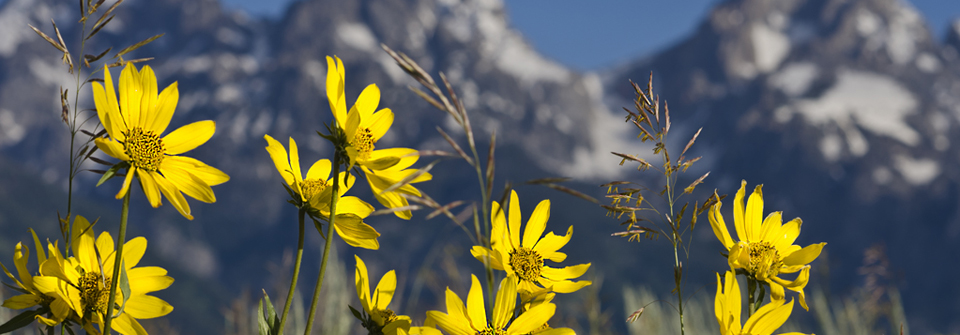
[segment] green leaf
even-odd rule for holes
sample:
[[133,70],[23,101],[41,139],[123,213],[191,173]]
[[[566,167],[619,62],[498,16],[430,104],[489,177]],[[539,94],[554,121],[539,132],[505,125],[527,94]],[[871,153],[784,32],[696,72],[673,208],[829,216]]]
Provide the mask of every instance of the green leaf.
[[44,313],[45,308],[41,308],[41,309],[25,311],[16,316],[9,320],[5,323],[0,326],[0,334],[7,333],[11,332],[29,325],[34,321],[35,317]]
[[[258,305],[258,326],[261,335],[276,335],[280,333],[279,326],[280,321],[277,315],[274,307],[270,300],[270,298],[264,290],[264,296]],[[265,303],[266,310],[264,310],[264,301]]]
[[263,312],[263,298],[258,302],[257,315],[258,327],[259,331],[259,335],[270,335],[270,331]]
[[352,313],[356,318],[362,322],[363,321],[365,321],[360,312],[351,306],[348,305],[349,308]]
[[125,266],[123,261],[121,261],[120,272],[120,278],[118,284],[118,288],[120,289],[123,296],[123,300],[119,309],[115,317],[118,317],[123,311],[126,303],[130,297],[131,291],[129,280]]
[[98,187],[105,182],[110,179],[114,177],[118,171],[124,168],[129,168],[129,163],[125,161],[116,164],[106,171],[98,182],[96,187]]

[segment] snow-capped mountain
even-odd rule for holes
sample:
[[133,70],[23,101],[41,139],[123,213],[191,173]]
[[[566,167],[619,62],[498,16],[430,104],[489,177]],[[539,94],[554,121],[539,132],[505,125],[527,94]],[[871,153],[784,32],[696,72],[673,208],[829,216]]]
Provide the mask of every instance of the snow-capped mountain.
[[[397,117],[382,145],[447,150],[435,127],[462,139],[450,120],[405,88],[415,83],[380,48],[381,43],[406,53],[431,73],[445,72],[463,101],[479,134],[497,133],[497,184],[551,176],[578,177],[576,188],[600,197],[595,185],[630,174],[609,151],[643,154],[649,150],[635,143],[618,110],[634,97],[628,79],[643,83],[652,70],[656,89],[670,104],[678,146],[701,125],[704,129],[693,152],[704,157],[701,169],[713,171],[706,186],[733,195],[741,179],[764,184],[768,211],[783,210],[786,217],[802,216],[805,225],[798,244],[828,241],[830,277],[840,291],[855,283],[862,249],[875,243],[887,244],[914,330],[956,331],[959,292],[944,279],[959,273],[950,266],[960,235],[957,128],[960,118],[960,29],[956,25],[945,42],[936,41],[915,10],[896,0],[731,0],[717,6],[694,34],[660,53],[600,75],[569,70],[537,53],[510,25],[500,0],[393,0],[362,2],[307,0],[294,3],[276,23],[222,10],[216,0],[129,0],[119,7],[116,18],[84,52],[100,52],[107,44],[122,47],[159,33],[167,34],[130,57],[149,57],[163,87],[177,80],[181,96],[172,127],[207,118],[217,121],[217,134],[206,144],[188,153],[231,174],[231,181],[215,188],[216,204],[191,203],[196,220],[189,223],[168,206],[152,209],[134,195],[131,234],[148,236],[152,260],[170,268],[179,288],[160,296],[180,303],[171,320],[208,332],[223,332],[202,318],[217,318],[238,290],[271,286],[265,266],[277,263],[296,238],[294,209],[286,203],[279,176],[264,149],[263,134],[297,139],[304,164],[329,156],[331,147],[314,134],[332,119],[324,94],[327,55],[338,55],[345,62],[348,103],[370,82],[382,90],[381,107],[390,107]],[[58,87],[73,88],[76,80],[66,74],[57,53],[25,25],[30,24],[50,33],[49,17],[55,19],[72,49],[77,35],[76,2],[9,0],[0,7],[0,167],[0,256],[7,259],[29,225],[54,239],[58,234],[51,218],[55,210],[63,211],[68,135],[59,119]],[[526,213],[543,197],[554,200],[550,231],[576,225],[569,252],[572,262],[594,262],[594,271],[606,275],[605,295],[619,298],[619,284],[654,284],[671,268],[648,257],[624,257],[629,254],[662,252],[659,243],[630,244],[609,238],[619,221],[602,217],[603,210],[542,188],[519,188]],[[405,256],[431,253],[433,243],[460,239],[460,229],[441,220],[405,222],[386,216],[370,221],[382,234],[380,252],[359,251],[371,266],[414,272],[422,263]],[[102,230],[116,230],[116,182],[92,189],[99,176],[87,172],[78,180],[78,214],[103,217]],[[473,199],[474,178],[461,162],[449,161],[435,168],[436,183],[425,184],[422,189],[441,200]],[[696,253],[715,255],[712,231],[700,228]],[[690,276],[711,279],[717,262],[704,261],[687,266],[703,270]],[[314,233],[307,256],[318,258],[320,240]],[[80,108],[93,108],[88,90],[81,93]]]
[[957,210],[960,173],[959,157],[960,83],[956,26],[943,44],[933,39],[920,14],[900,0],[831,1],[781,1],[747,0],[726,2],[716,7],[691,37],[650,58],[610,72],[607,85],[615,98],[627,99],[633,96],[626,79],[643,80],[651,70],[677,121],[691,128],[705,126],[699,140],[710,149],[703,154],[713,163],[714,182],[727,193],[734,193],[741,179],[763,184],[769,210],[783,210],[785,217],[801,216],[804,221],[800,244],[827,241],[833,282],[849,284],[857,265],[862,250],[873,243],[884,243],[897,270],[911,322],[922,332],[949,324],[949,329],[960,327],[951,317],[960,311],[947,280],[956,270],[934,264],[950,264],[959,253],[960,221]]

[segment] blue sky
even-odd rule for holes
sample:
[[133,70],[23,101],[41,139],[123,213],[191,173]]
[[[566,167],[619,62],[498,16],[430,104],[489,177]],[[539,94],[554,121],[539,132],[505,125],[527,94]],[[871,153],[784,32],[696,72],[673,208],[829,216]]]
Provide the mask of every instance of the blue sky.
[[[524,34],[528,40],[543,54],[563,64],[579,70],[593,70],[613,65],[648,54],[670,44],[691,33],[712,6],[720,0],[545,0],[504,0],[513,26]],[[934,33],[941,39],[951,20],[960,16],[960,0],[910,0],[909,2],[923,14]],[[292,0],[263,1],[259,0],[221,0],[229,7],[245,10],[255,16],[278,17]]]

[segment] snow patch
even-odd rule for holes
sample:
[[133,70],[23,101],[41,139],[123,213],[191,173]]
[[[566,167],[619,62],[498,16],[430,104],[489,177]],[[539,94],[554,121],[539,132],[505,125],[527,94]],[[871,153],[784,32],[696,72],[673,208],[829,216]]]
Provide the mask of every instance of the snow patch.
[[[39,59],[34,59],[28,64],[32,74],[43,84],[52,86],[69,87],[73,87],[70,85],[75,85],[75,78],[64,69],[60,63],[52,64],[43,61]],[[59,108],[59,101],[57,105]]]
[[244,45],[245,39],[243,35],[239,31],[224,27],[219,28],[215,35],[218,41],[224,44],[235,47],[240,47]]
[[888,168],[884,167],[878,167],[873,171],[872,176],[874,180],[877,184],[883,185],[888,183],[892,180],[893,174]]
[[789,54],[790,48],[790,42],[788,37],[779,31],[774,30],[767,26],[756,24],[751,28],[751,37],[754,53],[754,59],[757,69],[764,73],[769,72],[777,68],[784,58]]
[[923,158],[921,159],[916,159],[901,155],[897,155],[894,160],[895,167],[909,184],[916,185],[923,185],[927,184],[937,177],[941,172],[938,164],[935,160]]
[[377,46],[377,40],[372,32],[365,24],[352,22],[338,24],[336,28],[337,37],[343,42],[349,46],[362,51],[372,52],[376,50]]
[[235,84],[228,84],[222,86],[218,88],[214,96],[216,102],[225,104],[230,103],[239,103],[243,95],[241,88]]
[[900,66],[912,60],[916,52],[916,46],[915,42],[924,31],[924,24],[919,14],[914,10],[902,5],[900,9],[888,24],[888,33],[886,46],[887,52],[893,61]]
[[920,142],[920,135],[906,123],[905,118],[916,112],[918,102],[908,89],[889,77],[875,73],[847,70],[840,70],[835,85],[817,99],[802,99],[794,103],[793,109],[803,115],[809,123],[821,126],[834,123],[845,129],[855,125],[876,134],[891,137],[913,147]]
[[802,95],[807,92],[813,80],[819,76],[819,69],[815,64],[808,62],[801,62],[799,63],[791,63],[787,65],[780,71],[769,78],[769,83],[791,97],[797,97]]
[[919,55],[916,60],[916,64],[917,68],[925,72],[930,73],[936,72],[940,70],[941,64],[939,60],[934,56],[929,53],[924,52]]
[[857,14],[856,21],[856,27],[858,32],[863,36],[868,36],[876,32],[880,28],[881,24],[880,18],[875,14],[871,11],[867,10],[862,10]]
[[[567,165],[560,167],[560,174],[579,179],[598,180],[608,180],[619,176],[626,170],[619,165],[619,158],[610,154],[610,151],[629,153],[636,153],[636,143],[629,141],[634,137],[627,132],[632,128],[624,126],[623,118],[609,111],[593,93],[589,93],[593,102],[593,106],[590,112],[593,116],[589,125],[576,125],[582,127],[590,127],[589,136],[589,145],[579,145],[573,148],[572,161]],[[586,73],[582,79],[582,83],[588,92],[602,92],[602,82],[595,73]]]
[[835,162],[841,157],[842,151],[843,142],[841,138],[836,134],[831,133],[824,136],[821,140],[819,144],[820,150],[823,155],[825,160],[829,162]]
[[[0,36],[0,56],[7,57],[14,55],[19,44],[31,37],[40,39],[27,25],[30,21],[25,15],[33,5],[31,0],[11,0],[3,9],[0,13],[0,32],[4,32]],[[46,8],[45,4],[38,6]]]
[[183,61],[183,71],[189,74],[204,72],[208,71],[212,67],[213,63],[209,56],[198,56],[194,57],[190,57]]

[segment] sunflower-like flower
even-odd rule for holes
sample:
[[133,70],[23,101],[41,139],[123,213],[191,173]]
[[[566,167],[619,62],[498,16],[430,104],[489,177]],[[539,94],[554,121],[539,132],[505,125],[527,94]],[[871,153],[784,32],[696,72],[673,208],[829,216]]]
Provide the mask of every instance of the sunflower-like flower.
[[[509,276],[501,281],[497,294],[492,315],[493,319],[488,322],[485,309],[482,288],[476,276],[471,275],[472,284],[468,293],[466,306],[459,296],[447,287],[446,294],[446,303],[447,313],[433,310],[427,312],[426,327],[438,326],[452,335],[472,335],[477,334],[488,335],[515,335],[528,334],[540,330],[555,313],[556,307],[553,303],[548,302],[542,303],[525,310],[510,322],[513,317],[517,301],[517,280]],[[539,332],[537,334],[545,335],[574,334],[569,328],[558,328]]]
[[370,291],[370,281],[367,269],[362,259],[355,255],[356,262],[355,283],[357,293],[367,317],[362,324],[372,334],[397,335],[398,329],[409,330],[411,323],[409,316],[403,315],[398,315],[392,310],[387,307],[392,300],[397,284],[395,271],[391,270],[385,274],[378,283],[372,295]]
[[[396,190],[384,192],[388,187],[401,181],[417,172],[417,170],[408,168],[418,161],[418,150],[401,148],[376,149],[376,144],[389,129],[393,122],[395,116],[388,107],[377,111],[380,98],[380,92],[376,84],[371,84],[363,90],[352,108],[347,111],[344,91],[345,75],[343,63],[339,58],[334,58],[327,56],[328,68],[326,90],[332,112],[348,143],[345,149],[349,158],[349,167],[360,166],[377,200],[384,206],[390,208],[397,208],[410,205],[401,194],[421,196],[420,190],[409,184],[431,180],[432,176],[428,173],[423,173]],[[399,218],[409,219],[413,216],[410,210],[394,212]]]
[[[56,247],[51,244],[49,256],[41,267],[42,276],[33,277],[34,286],[43,294],[62,297],[68,306],[76,315],[88,333],[101,333],[109,300],[113,272],[115,264],[114,242],[111,236],[105,232],[95,239],[91,225],[83,216],[78,216],[75,220],[72,231],[72,251],[74,256],[65,259]],[[113,311],[122,311],[111,323],[112,330],[124,334],[147,334],[144,329],[137,320],[161,317],[171,312],[174,308],[164,300],[147,294],[170,287],[174,280],[168,276],[165,269],[156,266],[136,267],[146,251],[147,240],[141,236],[124,243],[123,264],[130,290],[130,296],[124,301],[122,290],[118,288]],[[92,327],[93,323],[100,326],[100,332],[95,331]]]
[[540,202],[528,220],[521,240],[521,212],[517,193],[512,190],[509,205],[509,220],[505,219],[504,211],[496,201],[492,202],[493,227],[491,233],[492,250],[482,246],[474,246],[471,251],[472,255],[481,261],[489,257],[490,264],[494,269],[503,270],[518,281],[518,289],[522,294],[532,296],[548,291],[563,293],[570,293],[591,284],[591,281],[570,281],[580,276],[588,270],[590,263],[560,268],[547,267],[543,261],[563,262],[568,255],[557,251],[567,244],[572,236],[572,225],[568,229],[565,236],[557,236],[551,232],[541,238],[550,214],[550,203],[549,199]]
[[[826,243],[813,244],[803,248],[793,243],[799,235],[802,221],[798,217],[783,225],[780,212],[772,212],[763,220],[763,206],[762,185],[758,185],[747,201],[745,209],[743,202],[747,182],[742,180],[742,185],[735,197],[733,214],[735,227],[739,241],[734,242],[720,213],[721,203],[718,202],[710,208],[708,215],[713,231],[728,251],[728,262],[732,270],[743,269],[753,278],[770,286],[772,300],[784,300],[784,287],[799,293],[799,302],[804,309],[808,310],[803,289],[809,281],[810,263],[818,257]],[[796,280],[790,281],[781,278],[779,274],[800,272]]]
[[[333,181],[330,177],[332,164],[328,159],[317,160],[308,170],[304,179],[300,164],[297,144],[293,138],[289,138],[289,157],[286,149],[277,141],[268,135],[263,135],[268,144],[266,148],[287,186],[298,196],[295,202],[317,213],[323,218],[329,218]],[[377,239],[380,235],[375,229],[361,220],[373,212],[373,206],[356,197],[343,195],[354,185],[355,177],[346,172],[340,172],[339,177],[337,212],[334,228],[344,241],[352,246],[375,250],[380,247]]]
[[155,208],[161,205],[161,192],[182,215],[192,220],[191,210],[183,194],[204,202],[211,203],[217,201],[211,187],[228,181],[229,175],[194,158],[178,156],[203,144],[213,136],[216,122],[209,120],[196,122],[177,129],[162,137],[170,122],[178,101],[178,90],[176,81],[158,94],[156,77],[152,69],[145,65],[140,73],[133,64],[129,64],[121,71],[119,87],[119,102],[114,91],[114,84],[108,67],[104,67],[104,87],[95,81],[92,86],[97,113],[110,138],[96,138],[96,146],[108,155],[117,159],[128,168],[121,190],[116,194],[118,200],[128,193],[133,176],[137,176],[150,204]]
[[25,309],[40,305],[49,309],[48,317],[41,315],[35,316],[41,323],[51,326],[61,323],[70,315],[70,309],[65,300],[58,295],[48,295],[41,292],[34,286],[34,276],[30,273],[38,273],[41,265],[47,259],[39,239],[34,231],[30,228],[37,250],[37,271],[31,272],[27,267],[30,251],[22,242],[18,242],[15,248],[14,263],[18,275],[16,278],[1,262],[0,264],[7,276],[15,282],[22,294],[7,298],[1,306],[12,309]]
[[[717,276],[717,290],[715,298],[715,315],[720,328],[721,335],[738,335],[742,334],[759,335],[768,335],[784,324],[791,314],[794,302],[793,300],[785,304],[783,300],[774,299],[769,303],[759,308],[754,314],[750,316],[745,324],[741,324],[741,313],[742,303],[740,289],[734,271],[726,271],[725,280],[722,284],[719,272]],[[803,335],[802,333],[792,332],[781,335]]]

